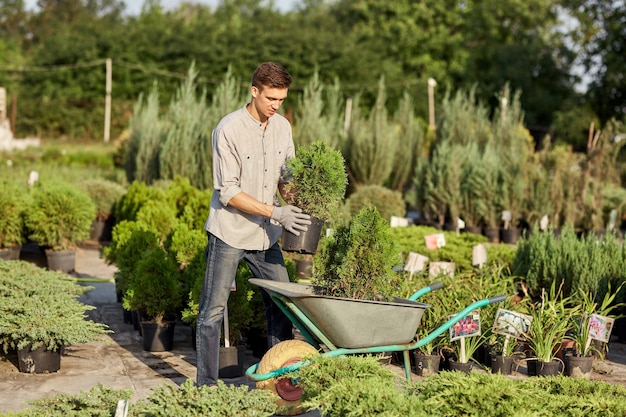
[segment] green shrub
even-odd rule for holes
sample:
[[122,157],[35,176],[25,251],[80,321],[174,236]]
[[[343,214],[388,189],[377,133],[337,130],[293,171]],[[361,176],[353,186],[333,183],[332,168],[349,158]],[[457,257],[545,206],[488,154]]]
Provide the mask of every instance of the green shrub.
[[330,147],[326,142],[316,141],[307,147],[298,147],[294,158],[287,161],[287,168],[293,182],[287,184],[286,191],[294,193],[293,202],[291,202],[308,214],[324,220],[332,220],[344,197],[347,184],[347,177],[344,159],[340,152]]
[[192,229],[185,223],[179,222],[175,227],[168,241],[167,249],[173,254],[177,262],[183,266],[189,263],[198,251],[203,251],[206,246],[207,242],[206,232],[202,229]]
[[30,237],[38,242],[40,246],[48,247],[54,250],[65,250],[76,247],[79,242],[89,237],[92,223],[96,216],[96,208],[88,194],[82,189],[63,182],[39,182],[32,188],[32,205],[26,214],[26,225],[30,232]]
[[626,249],[615,237],[609,234],[599,238],[594,235],[589,235],[578,238],[572,228],[565,228],[557,238],[554,233],[535,231],[517,243],[518,250],[511,266],[512,274],[522,277],[531,291],[537,295],[543,288],[550,288],[555,282],[558,286],[564,280],[563,291],[564,296],[569,296],[580,290],[591,293],[596,301],[601,301],[608,290],[609,285],[613,288],[619,287],[626,278]]
[[164,242],[177,225],[178,221],[175,210],[172,206],[158,201],[147,201],[137,213],[136,218],[137,223],[146,225],[149,230],[154,230],[161,242]]
[[318,355],[311,358],[312,364],[301,368],[296,375],[299,379],[298,384],[303,387],[303,407],[310,410],[317,409],[325,416],[377,416],[381,415],[392,416],[401,416],[418,415],[420,408],[411,410],[405,395],[395,387],[395,373],[381,366],[376,357],[370,356],[347,356],[339,358],[331,358],[326,356]]
[[56,272],[42,269],[30,263],[19,261],[0,262],[0,297],[3,301],[0,305],[0,344],[5,352],[10,348],[19,349],[31,344],[33,349],[42,346],[55,351],[64,346],[88,342],[99,339],[101,335],[109,332],[106,325],[87,320],[85,312],[96,308],[83,304],[75,298],[92,288],[78,286],[75,281],[68,279],[66,275]]
[[124,195],[116,201],[114,212],[115,217],[118,222],[125,220],[135,221],[138,212],[148,201],[156,201],[162,204],[167,204],[167,199],[164,190],[154,187],[149,187],[146,183],[134,181],[136,182],[131,183]]
[[155,82],[144,103],[143,95],[140,95],[133,108],[133,112],[130,121],[130,134],[126,145],[124,157],[124,165],[127,181],[131,183],[137,181],[150,184],[160,178],[159,158],[161,139],[163,132],[163,122],[158,119],[160,111],[158,86]]
[[386,300],[397,293],[397,276],[394,271],[394,267],[398,265],[400,261],[399,252],[389,232],[390,227],[374,207],[365,207],[357,215],[348,226],[341,226],[336,229],[332,236],[323,238],[321,244],[321,249],[315,258],[312,275],[314,283],[322,287],[325,294],[338,297],[377,300]]
[[90,196],[96,207],[96,218],[100,220],[107,220],[113,213],[116,202],[126,193],[126,189],[121,185],[115,182],[104,179],[93,178],[84,180],[80,184],[81,188]]
[[155,390],[147,399],[139,401],[130,408],[129,417],[194,417],[198,416],[229,417],[235,416],[242,417],[253,417],[272,416],[276,410],[272,394],[266,390],[250,390],[244,385],[238,386],[227,385],[218,380],[217,388],[210,388],[205,386],[197,387],[189,378],[179,387],[174,387],[170,385],[165,385]]
[[406,395],[414,405],[421,404],[427,412],[423,415],[438,417],[462,415],[471,416],[512,416],[516,417],[527,416],[599,416],[615,417],[624,415],[626,408],[625,398],[626,390],[623,386],[613,385],[603,382],[565,377],[514,379],[488,373],[474,372],[467,374],[456,372],[442,372],[409,385]]
[[313,364],[301,368],[296,374],[303,389],[303,406],[309,410],[317,409],[326,417],[357,415],[362,416],[432,416],[436,417],[463,416],[493,417],[498,416],[597,416],[618,417],[626,414],[626,388],[604,382],[565,377],[514,379],[502,375],[480,372],[463,373],[459,372],[443,372],[409,383],[401,382],[393,373],[386,369],[373,357],[348,356],[336,358],[320,355],[310,358]]
[[198,73],[193,62],[188,71],[186,79],[181,83],[165,115],[159,153],[159,179],[174,179],[177,175],[189,178],[193,185],[201,189],[208,189],[212,187],[211,132],[214,126],[205,101],[206,94],[203,90],[198,94],[196,81]]
[[127,289],[124,295],[123,304],[125,309],[131,311],[139,311],[145,314],[149,320],[159,323],[173,318],[182,302],[180,274],[178,266],[173,258],[166,253],[162,248],[157,247],[153,249],[144,249],[140,257],[135,259],[136,264],[133,268],[128,279]]
[[31,401],[32,407],[14,413],[2,414],[5,417],[104,417],[114,417],[115,415],[117,404],[120,400],[130,400],[132,394],[132,390],[121,390],[110,388],[99,384],[88,391],[84,391],[78,394],[70,394],[62,393],[46,398]]
[[358,187],[355,192],[350,195],[346,201],[350,214],[353,216],[357,215],[362,208],[367,207],[375,207],[379,212],[382,218],[389,222],[392,216],[404,217],[406,213],[406,209],[402,194],[379,185],[364,185]]
[[22,245],[25,241],[26,235],[26,231],[24,223],[24,218],[28,203],[28,189],[24,186],[19,186],[16,182],[4,180],[0,182],[0,249],[16,245]]

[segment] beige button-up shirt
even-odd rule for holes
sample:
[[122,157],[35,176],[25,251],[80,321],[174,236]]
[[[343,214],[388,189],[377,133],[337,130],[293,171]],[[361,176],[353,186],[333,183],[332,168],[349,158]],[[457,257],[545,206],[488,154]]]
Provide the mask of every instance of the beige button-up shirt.
[[228,205],[229,200],[242,191],[267,205],[280,205],[277,193],[278,184],[287,181],[285,175],[285,162],[295,154],[291,127],[287,119],[278,114],[272,115],[264,129],[259,121],[252,117],[245,107],[229,114],[222,119],[212,133],[213,173],[214,190],[211,201],[209,215],[205,224],[205,229],[232,247],[248,250],[265,250],[277,242],[282,233],[282,227],[276,222],[266,217],[244,213]]

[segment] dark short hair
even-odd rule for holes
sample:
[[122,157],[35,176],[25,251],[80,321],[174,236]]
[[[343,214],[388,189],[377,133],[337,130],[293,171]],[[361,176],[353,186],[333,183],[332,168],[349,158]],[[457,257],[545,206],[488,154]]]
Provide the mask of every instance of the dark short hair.
[[252,79],[252,85],[260,89],[264,87],[277,88],[289,88],[292,81],[292,78],[284,67],[274,62],[266,62],[259,65],[253,74]]

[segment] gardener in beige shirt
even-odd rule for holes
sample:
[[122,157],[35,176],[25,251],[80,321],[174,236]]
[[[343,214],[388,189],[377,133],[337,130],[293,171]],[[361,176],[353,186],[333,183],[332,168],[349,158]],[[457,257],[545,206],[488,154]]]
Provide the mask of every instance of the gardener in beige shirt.
[[[293,205],[280,206],[276,190],[287,199],[283,186],[288,180],[285,170],[286,161],[295,155],[290,123],[277,112],[287,95],[292,78],[283,67],[275,63],[265,62],[258,67],[252,76],[251,101],[246,106],[224,117],[213,131],[212,140],[214,190],[212,196],[209,215],[205,224],[208,240],[206,251],[207,265],[200,301],[197,325],[197,385],[215,385],[218,380],[220,336],[224,311],[239,262],[244,259],[250,268],[254,277],[285,282],[289,281],[281,250],[277,242],[284,228],[298,235],[311,224],[309,216]],[[263,290],[269,346],[293,338],[292,323],[271,301]]]

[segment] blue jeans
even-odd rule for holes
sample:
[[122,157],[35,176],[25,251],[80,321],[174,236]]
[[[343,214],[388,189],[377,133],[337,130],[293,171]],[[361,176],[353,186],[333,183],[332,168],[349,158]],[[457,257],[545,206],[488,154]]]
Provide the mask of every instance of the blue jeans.
[[[230,294],[231,285],[236,275],[237,267],[243,258],[250,267],[253,277],[285,282],[289,280],[282,253],[277,243],[267,250],[263,251],[252,251],[233,248],[211,234],[208,234],[208,243],[206,249],[207,266],[200,300],[197,324],[196,342],[197,352],[197,375],[196,382],[198,386],[216,384],[218,379],[220,339],[224,311]],[[272,346],[283,340],[293,339],[293,326],[291,322],[278,307],[274,305],[265,291],[261,290],[265,306],[265,311],[267,323],[268,345]]]

